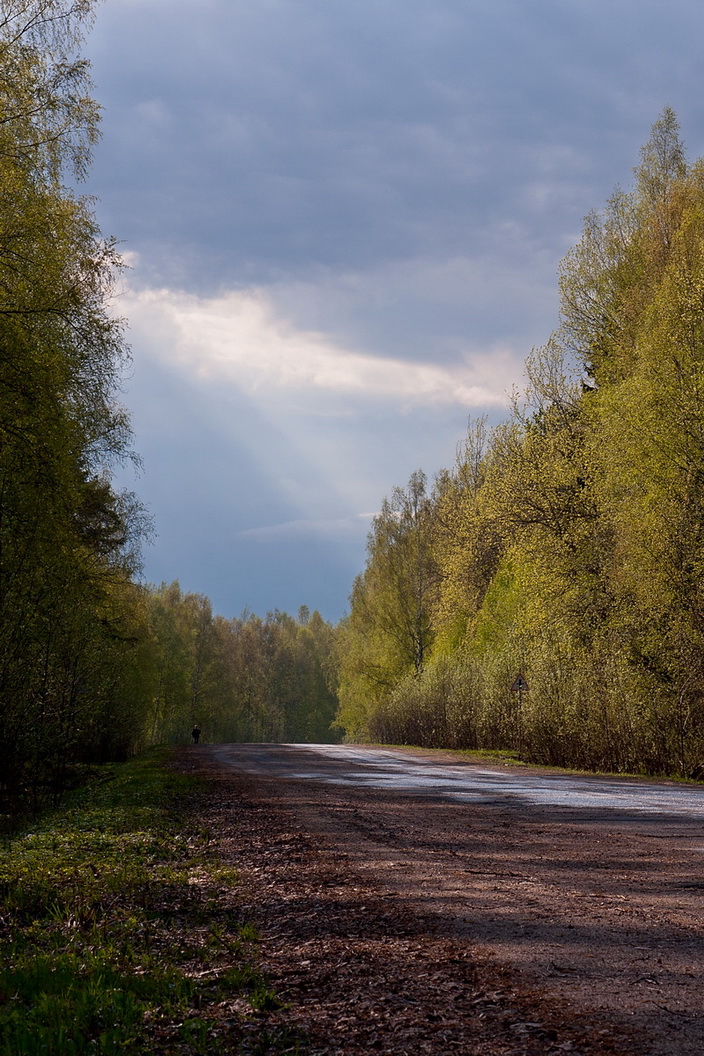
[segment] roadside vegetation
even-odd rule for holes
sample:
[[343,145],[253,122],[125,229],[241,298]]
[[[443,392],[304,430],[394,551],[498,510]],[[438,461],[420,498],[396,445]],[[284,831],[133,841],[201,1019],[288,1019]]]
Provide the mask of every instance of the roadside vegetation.
[[303,605],[295,617],[279,612],[228,619],[213,614],[207,597],[182,592],[177,582],[150,587],[139,581],[139,551],[150,525],[137,497],[113,487],[115,464],[134,457],[128,418],[118,399],[129,351],[110,304],[121,261],[114,242],[101,236],[88,198],[77,193],[100,129],[81,41],[91,22],[94,0],[5,0],[0,13],[0,401],[0,821],[53,804],[99,764],[128,758],[156,743],[185,743],[195,723],[206,741],[379,741],[431,747],[512,751],[530,762],[616,772],[688,775],[704,764],[704,162],[687,163],[674,112],[665,109],[643,148],[632,191],[616,191],[601,213],[588,215],[582,238],[565,259],[560,274],[561,318],[554,334],[527,358],[525,391],[516,394],[510,418],[491,430],[484,419],[471,422],[453,468],[440,472],[431,486],[420,470],[383,502],[369,535],[366,567],[351,588],[349,615],[335,628]]
[[329,742],[340,738],[330,730],[337,706],[334,648],[336,631],[316,612],[311,613],[302,605],[296,617],[278,611],[261,618],[250,613],[230,620],[213,614],[209,599],[201,595],[183,593],[177,583],[143,590],[148,631],[140,646],[141,685],[146,697],[143,713],[144,731],[150,743],[183,743],[195,721],[201,726],[206,740],[224,742],[254,741]]
[[110,313],[110,299],[121,262],[114,243],[101,237],[89,201],[74,190],[85,173],[97,135],[97,106],[91,97],[87,63],[80,56],[81,39],[91,17],[90,0],[5,0],[0,9],[0,414],[0,810],[41,804],[79,779],[82,765],[126,756],[131,749],[142,699],[134,680],[133,643],[143,632],[143,615],[133,577],[138,568],[138,545],[144,529],[144,514],[134,496],[113,489],[110,474],[117,461],[131,458],[129,424],[117,398],[128,353],[120,324]]
[[704,760],[704,161],[687,164],[675,114],[667,109],[641,152],[633,191],[616,191],[601,214],[588,215],[582,239],[564,260],[560,276],[561,322],[545,346],[528,357],[526,390],[515,395],[511,418],[492,430],[483,419],[471,423],[453,469],[439,474],[431,489],[420,471],[386,500],[370,532],[366,569],[353,585],[350,614],[338,630],[340,669],[338,722],[347,738],[457,748],[517,750],[523,759],[543,764],[618,772],[688,775]]
[[0,367],[0,816],[11,816],[55,802],[64,791],[80,784],[92,765],[127,758],[151,744],[185,740],[197,721],[208,739],[326,739],[337,703],[330,669],[332,627],[302,607],[296,620],[282,613],[227,621],[213,616],[206,597],[182,594],[177,584],[151,588],[139,582],[140,547],[149,531],[148,519],[136,496],[113,487],[115,465],[134,458],[128,417],[118,398],[129,350],[111,302],[122,263],[116,244],[98,231],[90,199],[77,193],[99,134],[97,107],[81,45],[92,19],[94,0],[3,0],[0,9]]
[[198,782],[165,769],[163,754],[152,753],[101,775],[72,797],[63,810],[42,815],[29,830],[7,837],[0,847],[0,1055],[5,1056],[141,1053],[201,1054],[298,1052],[298,1042],[288,1034],[266,1033],[261,1014],[279,1006],[257,963],[257,938],[237,909],[236,876],[208,852],[208,832],[194,830],[193,797],[198,795]]

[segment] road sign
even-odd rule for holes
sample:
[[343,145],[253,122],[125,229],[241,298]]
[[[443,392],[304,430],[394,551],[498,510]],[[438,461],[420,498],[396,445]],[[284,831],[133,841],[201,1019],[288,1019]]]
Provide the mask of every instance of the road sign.
[[528,691],[528,684],[524,677],[520,673],[511,686],[511,691],[517,692],[521,692]]

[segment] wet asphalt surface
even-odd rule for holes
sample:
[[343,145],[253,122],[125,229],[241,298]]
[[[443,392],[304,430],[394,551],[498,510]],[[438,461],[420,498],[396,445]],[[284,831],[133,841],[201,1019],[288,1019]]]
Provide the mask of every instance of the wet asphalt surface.
[[704,819],[704,788],[692,785],[579,775],[525,772],[519,767],[510,771],[487,768],[473,763],[440,763],[428,756],[415,756],[400,750],[331,745],[262,745],[240,746],[220,746],[215,749],[220,760],[248,773],[291,780],[392,792],[422,798],[429,797],[468,802],[506,804],[514,801],[541,807],[560,807],[592,815],[602,812],[612,817],[616,813],[635,817],[656,814],[680,821]]
[[[638,1056],[704,1056],[704,1005],[700,984],[704,974],[704,787],[693,784],[583,775],[473,761],[453,753],[360,746],[245,744],[207,746],[212,762],[248,785],[266,813],[269,805],[288,812],[303,844],[344,863],[349,876],[340,889],[354,894],[360,881],[373,883],[415,920],[426,922],[429,933],[465,943],[479,963],[508,967],[521,989],[562,1012],[565,1022],[591,1023],[597,1036],[635,1036]],[[634,1051],[624,1042],[619,1054]]]

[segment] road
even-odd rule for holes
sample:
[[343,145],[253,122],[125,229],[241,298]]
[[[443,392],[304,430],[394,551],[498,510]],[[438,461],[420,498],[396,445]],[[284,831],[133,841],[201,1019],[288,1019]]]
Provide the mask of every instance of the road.
[[262,799],[289,810],[308,839],[346,860],[351,874],[369,878],[440,933],[466,942],[481,960],[508,967],[525,989],[592,1021],[604,1031],[635,1035],[641,1056],[700,1056],[704,1051],[704,933],[702,917],[704,882],[704,789],[670,783],[559,774],[538,769],[479,764],[451,754],[344,746],[294,745],[227,745],[207,749],[219,767],[247,777]]
[[[566,807],[582,812],[616,811],[622,817],[653,813],[672,818],[704,819],[704,788],[673,784],[533,771],[488,769],[473,763],[439,765],[428,755],[411,755],[408,751],[347,746],[306,744],[248,747],[245,759],[239,751],[237,766],[248,773],[352,787],[391,791],[419,797],[447,798],[466,802],[502,804],[512,800],[538,806]],[[232,749],[222,749],[221,759],[232,762]]]

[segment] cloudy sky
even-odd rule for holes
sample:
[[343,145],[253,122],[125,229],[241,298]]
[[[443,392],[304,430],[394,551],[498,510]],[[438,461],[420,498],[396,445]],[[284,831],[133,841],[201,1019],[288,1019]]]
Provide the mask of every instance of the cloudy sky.
[[88,183],[103,232],[118,238],[130,266],[117,310],[129,320],[133,363],[124,388],[144,472],[120,481],[136,490],[152,512],[157,536],[144,555],[148,581],[179,579],[184,589],[207,594],[222,615],[315,607],[331,620],[344,614],[353,578],[364,566],[366,532],[382,498],[419,468],[432,475],[451,464],[470,415],[501,419],[530,347],[544,343],[557,321],[556,270],[590,209],[599,208],[617,183],[629,187],[639,149],[665,105],[675,107],[691,158],[704,152],[704,14],[693,0],[444,0],[104,0],[88,43],[97,97],[104,109],[103,134]]

